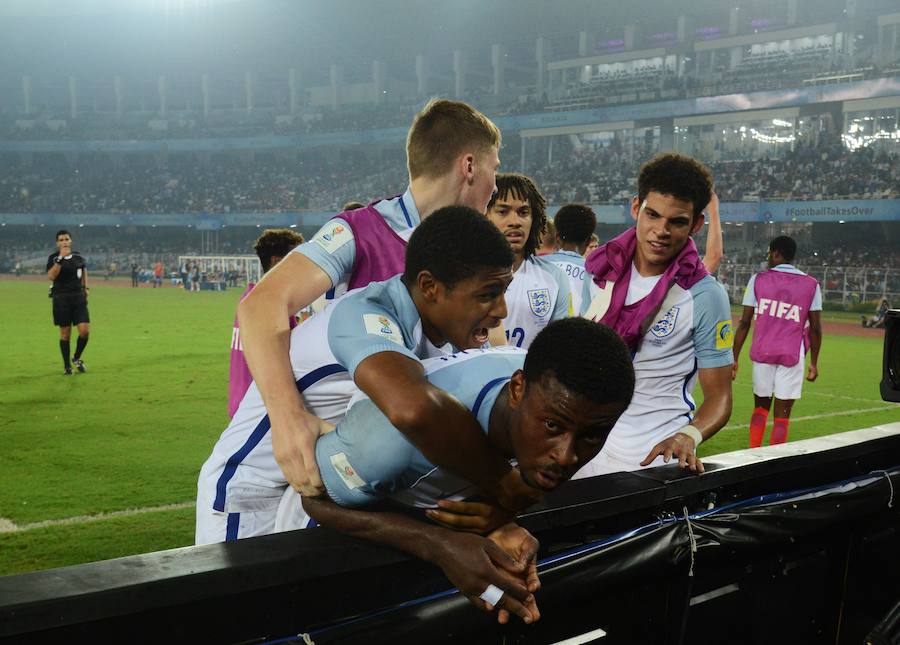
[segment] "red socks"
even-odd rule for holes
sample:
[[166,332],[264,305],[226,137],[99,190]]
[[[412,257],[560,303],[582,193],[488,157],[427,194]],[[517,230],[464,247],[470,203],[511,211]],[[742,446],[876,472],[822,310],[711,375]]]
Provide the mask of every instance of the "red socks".
[[789,418],[775,418],[774,421],[770,441],[770,445],[782,444],[787,441],[789,421]]
[[761,447],[763,436],[765,431],[769,410],[761,407],[756,407],[752,414],[750,424],[750,448]]

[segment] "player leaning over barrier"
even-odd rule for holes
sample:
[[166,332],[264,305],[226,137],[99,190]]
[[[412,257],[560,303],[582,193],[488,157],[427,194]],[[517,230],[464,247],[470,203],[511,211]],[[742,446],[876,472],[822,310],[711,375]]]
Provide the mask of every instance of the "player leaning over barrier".
[[[442,354],[441,347],[448,343],[460,349],[481,347],[487,340],[489,328],[498,326],[506,313],[504,293],[511,279],[512,252],[502,235],[478,212],[460,205],[441,208],[414,231],[407,248],[405,273],[349,293],[292,331],[288,359],[292,386],[307,410],[328,427],[342,418],[357,387],[366,393],[405,435],[423,418],[433,415],[444,425],[442,436],[451,435],[432,452],[437,454],[454,453],[474,432],[496,459],[508,470],[508,461],[488,444],[474,417],[457,399],[428,383],[419,359]],[[196,542],[207,543],[275,532],[279,503],[285,507],[279,529],[303,528],[305,519],[299,501],[276,460],[268,411],[254,380],[201,471],[198,486]],[[528,497],[539,496],[529,486]]]
[[798,270],[791,263],[796,255],[797,243],[789,236],[779,236],[771,240],[767,257],[768,270],[751,276],[745,291],[742,317],[738,325],[733,348],[733,378],[736,377],[740,352],[754,319],[756,327],[750,351],[752,363],[752,380],[755,406],[750,423],[750,447],[760,447],[774,395],[774,418],[770,444],[778,444],[787,442],[789,419],[794,401],[801,397],[806,350],[805,329],[809,322],[809,346],[811,357],[806,379],[812,383],[818,376],[817,364],[822,340],[821,316],[822,294],[816,279]]
[[[321,524],[349,534],[397,548],[440,566],[448,577],[477,606],[499,606],[531,622],[540,616],[533,595],[539,586],[535,567],[536,541],[523,529],[509,523],[485,538],[440,527],[399,511],[434,507],[438,498],[466,499],[478,493],[471,484],[435,466],[400,433],[369,398],[356,399],[335,431],[318,438],[316,455],[329,497],[303,500],[307,511]],[[526,352],[512,347],[468,351],[423,362],[429,383],[455,396],[475,417],[491,444],[505,456],[516,461],[526,483],[545,491],[556,489],[598,453],[616,421],[630,401],[634,386],[634,374],[628,349],[614,331],[606,327],[576,318],[552,322],[539,333]],[[509,591],[501,601],[499,584]],[[346,507],[377,510],[346,510],[329,501]]]
[[[728,298],[723,288],[706,271],[691,237],[704,223],[702,211],[712,198],[712,179],[706,167],[689,157],[671,153],[658,155],[642,166],[638,179],[638,195],[632,199],[631,213],[637,225],[595,250],[585,263],[594,280],[587,282],[583,300],[586,317],[612,326],[632,349],[636,380],[635,394],[627,411],[623,414],[598,457],[578,474],[583,476],[635,469],[677,459],[680,465],[702,472],[703,468],[695,448],[724,426],[731,414],[732,323]],[[698,378],[705,399],[698,409],[690,395]]]
[[[495,189],[495,177],[499,162],[500,131],[486,116],[462,102],[434,99],[416,116],[407,139],[407,163],[411,185],[402,196],[377,202],[363,209],[340,214],[265,276],[239,307],[244,352],[251,371],[272,417],[272,435],[276,458],[292,488],[311,495],[323,491],[313,453],[315,440],[325,426],[306,410],[294,384],[290,369],[288,316],[310,304],[327,291],[362,286],[374,280],[384,280],[403,271],[403,251],[410,234],[420,221],[442,206],[463,204],[483,213]],[[410,439],[437,462],[477,480],[480,486],[509,508],[522,507],[529,493],[516,472],[489,450],[485,439],[473,429],[451,428],[440,415],[445,403],[429,397],[417,398],[402,397],[409,406],[400,426]],[[444,449],[452,433],[461,448],[457,452]]]
[[516,256],[513,280],[507,291],[506,297],[509,314],[504,323],[507,341],[510,345],[527,348],[539,331],[551,321],[572,315],[570,286],[563,272],[547,259],[536,254],[547,219],[545,213],[546,201],[531,179],[521,174],[508,173],[497,176],[497,191],[488,205],[487,216],[506,237]]

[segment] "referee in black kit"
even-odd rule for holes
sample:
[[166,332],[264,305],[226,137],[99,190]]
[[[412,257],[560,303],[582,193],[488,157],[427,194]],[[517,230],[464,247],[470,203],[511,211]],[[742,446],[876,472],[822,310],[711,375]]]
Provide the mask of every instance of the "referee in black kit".
[[[61,230],[56,235],[56,244],[58,251],[50,255],[47,262],[47,276],[53,283],[51,291],[54,324],[60,327],[60,339],[59,343],[65,369],[64,375],[71,375],[73,363],[79,372],[84,373],[86,369],[81,357],[89,338],[89,315],[87,305],[87,275],[85,261],[79,253],[72,251],[72,239],[69,231]],[[74,323],[78,329],[78,336],[75,353],[70,362],[70,345],[71,327]]]

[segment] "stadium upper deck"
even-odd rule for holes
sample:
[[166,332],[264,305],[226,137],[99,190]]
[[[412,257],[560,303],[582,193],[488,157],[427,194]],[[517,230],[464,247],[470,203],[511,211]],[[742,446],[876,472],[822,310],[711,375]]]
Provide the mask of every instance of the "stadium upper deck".
[[[490,49],[456,43],[438,61],[436,53],[415,55],[386,65],[387,54],[353,66],[337,63],[306,69],[271,58],[262,63],[239,61],[214,73],[194,60],[175,65],[158,56],[141,73],[104,76],[50,72],[42,76],[9,63],[0,68],[0,139],[21,141],[42,140],[40,146],[21,143],[7,150],[72,150],[67,140],[112,140],[227,139],[224,143],[176,144],[169,149],[233,148],[238,138],[240,147],[291,147],[299,144],[334,145],[339,139],[310,140],[302,135],[325,132],[363,132],[404,126],[427,96],[437,94],[468,99],[493,116],[561,112],[567,115],[589,108],[608,108],[605,112],[589,115],[588,120],[626,121],[635,104],[654,104],[639,109],[640,118],[662,119],[719,112],[900,95],[900,12],[891,13],[892,2],[813,2],[809,0],[776,0],[738,5],[725,14],[684,7],[682,13],[667,11],[654,22],[629,16],[594,30],[571,31],[549,36],[537,34],[531,48],[501,32],[492,35]],[[574,119],[546,113],[543,118],[508,119],[504,129],[537,128]],[[585,25],[598,20],[597,9],[579,8]],[[782,90],[806,88],[799,99]],[[108,152],[131,148],[109,145]],[[724,96],[738,97],[731,100],[706,100]]]

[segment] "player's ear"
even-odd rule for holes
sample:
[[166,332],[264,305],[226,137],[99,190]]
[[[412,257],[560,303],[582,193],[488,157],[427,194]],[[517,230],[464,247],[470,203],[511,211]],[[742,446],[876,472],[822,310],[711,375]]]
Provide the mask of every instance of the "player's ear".
[[471,185],[474,180],[475,174],[476,156],[470,152],[459,156],[457,160],[458,168],[466,183]]
[[705,214],[702,212],[694,216],[694,221],[692,226],[691,235],[696,234],[703,226],[705,222]]
[[416,286],[419,291],[427,302],[434,302],[437,298],[439,290],[442,285],[429,270],[421,270],[416,278]]
[[509,383],[508,396],[509,407],[512,409],[518,408],[525,396],[526,383],[523,370],[519,369],[514,372]]
[[639,200],[639,196],[635,195],[632,200],[631,207],[631,215],[634,220],[637,221],[638,217],[642,204]]

